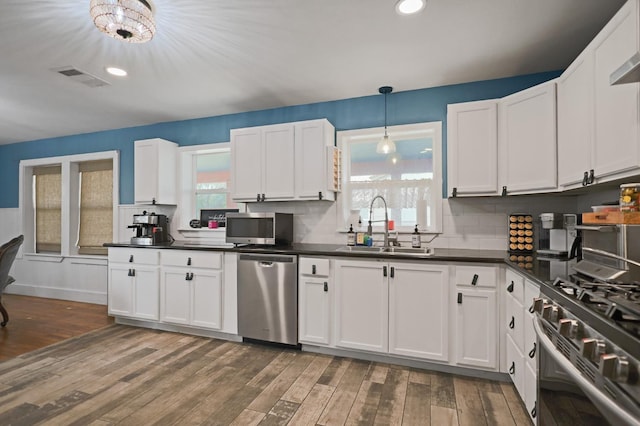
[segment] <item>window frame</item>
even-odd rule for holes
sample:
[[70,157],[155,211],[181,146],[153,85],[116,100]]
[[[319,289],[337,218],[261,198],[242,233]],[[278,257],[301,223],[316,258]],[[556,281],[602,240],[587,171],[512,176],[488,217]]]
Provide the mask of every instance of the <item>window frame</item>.
[[[106,160],[112,160],[113,186],[113,211],[112,242],[117,241],[119,222],[118,208],[119,202],[119,151],[105,151],[101,152],[21,160],[19,164],[19,208],[20,218],[19,225],[25,238],[23,245],[21,249],[23,254],[43,258],[62,259],[66,257],[95,258],[104,259],[106,255],[97,255],[79,254],[76,246],[79,229],[79,191],[80,179],[79,164],[87,161]],[[37,167],[57,165],[58,163],[62,169],[61,210],[61,253],[37,253],[35,246],[35,209],[32,202],[34,196],[32,183],[33,169]]]
[[[443,146],[442,135],[442,121],[436,121],[411,124],[388,126],[386,131],[396,140],[406,136],[414,136],[418,137],[422,135],[433,138],[433,182],[434,188],[433,197],[434,205],[433,210],[435,216],[432,227],[426,228],[421,223],[418,230],[422,233],[434,235],[442,233],[442,206],[443,202],[442,191],[443,174],[442,153]],[[345,200],[349,193],[350,161],[350,156],[347,144],[365,139],[382,138],[385,132],[385,127],[340,131],[337,132],[337,145],[342,153],[342,190],[337,199],[337,232],[347,232],[350,224],[349,211],[350,204]],[[410,233],[414,232],[414,226],[396,226],[395,230],[401,233]],[[368,218],[362,217],[362,227],[366,229]],[[382,207],[383,204],[377,205],[373,207]]]

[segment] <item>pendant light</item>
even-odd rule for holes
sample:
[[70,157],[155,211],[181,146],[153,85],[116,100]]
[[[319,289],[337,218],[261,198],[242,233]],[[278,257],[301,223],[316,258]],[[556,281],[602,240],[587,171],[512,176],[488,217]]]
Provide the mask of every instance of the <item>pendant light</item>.
[[393,91],[392,87],[388,86],[384,86],[379,88],[379,93],[383,94],[385,103],[384,136],[379,142],[376,147],[376,152],[380,154],[386,154],[393,153],[397,150],[394,142],[389,136],[387,132],[387,95]]

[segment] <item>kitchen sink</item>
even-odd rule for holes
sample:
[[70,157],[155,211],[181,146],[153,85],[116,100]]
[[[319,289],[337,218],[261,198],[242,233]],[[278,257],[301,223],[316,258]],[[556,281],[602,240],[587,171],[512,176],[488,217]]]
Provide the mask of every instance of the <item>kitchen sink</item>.
[[336,251],[341,252],[364,253],[391,255],[407,255],[419,257],[430,256],[434,254],[434,249],[430,247],[413,248],[409,247],[380,247],[372,246],[374,247],[366,246],[343,246],[336,249]]

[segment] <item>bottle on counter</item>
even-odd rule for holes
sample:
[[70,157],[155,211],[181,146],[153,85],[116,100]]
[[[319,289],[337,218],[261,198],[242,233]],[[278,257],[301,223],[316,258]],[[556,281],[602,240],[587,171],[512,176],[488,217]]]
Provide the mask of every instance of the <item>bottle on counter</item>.
[[356,242],[356,235],[353,229],[352,223],[347,234],[347,245],[350,246],[355,246]]
[[421,246],[421,236],[418,230],[418,224],[416,224],[414,231],[414,233],[412,235],[412,247],[415,248],[420,248]]

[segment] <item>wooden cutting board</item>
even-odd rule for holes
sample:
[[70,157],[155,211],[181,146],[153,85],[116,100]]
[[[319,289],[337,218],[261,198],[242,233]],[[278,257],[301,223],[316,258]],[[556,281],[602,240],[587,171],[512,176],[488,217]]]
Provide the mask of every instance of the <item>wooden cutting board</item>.
[[582,220],[583,224],[640,224],[640,212],[630,212],[611,211],[607,212],[591,212],[582,214]]

